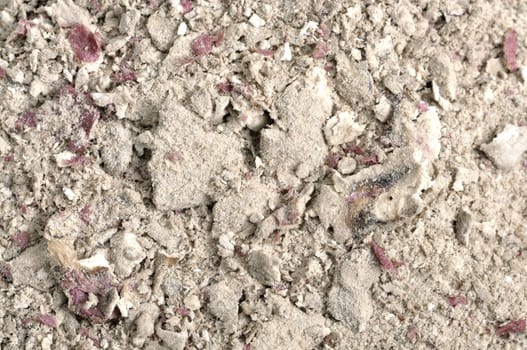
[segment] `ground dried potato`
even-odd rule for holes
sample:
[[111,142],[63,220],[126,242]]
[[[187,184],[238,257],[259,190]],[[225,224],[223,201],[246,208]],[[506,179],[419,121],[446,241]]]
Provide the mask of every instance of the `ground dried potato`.
[[527,349],[527,98],[527,2],[498,0],[344,1],[67,0],[33,1],[0,0],[0,349],[231,349],[238,350],[345,349]]

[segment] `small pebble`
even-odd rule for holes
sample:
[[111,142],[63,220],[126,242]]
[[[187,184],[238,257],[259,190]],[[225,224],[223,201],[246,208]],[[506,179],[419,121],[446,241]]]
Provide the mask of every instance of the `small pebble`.
[[455,224],[455,231],[456,237],[460,243],[466,246],[468,245],[470,236],[470,231],[472,224],[472,216],[467,210],[461,209],[458,213],[456,217]]
[[249,23],[253,25],[254,27],[259,28],[265,25],[266,23],[267,22],[256,14],[252,14],[250,18],[249,19]]
[[355,159],[351,157],[344,157],[339,161],[337,170],[342,174],[344,175],[348,175],[353,173],[356,169],[357,165],[357,163]]

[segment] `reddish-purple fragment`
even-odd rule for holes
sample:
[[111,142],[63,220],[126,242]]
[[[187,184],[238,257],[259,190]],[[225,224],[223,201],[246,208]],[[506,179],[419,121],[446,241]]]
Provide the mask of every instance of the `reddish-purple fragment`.
[[246,96],[250,95],[252,92],[252,87],[248,84],[234,84],[227,80],[217,84],[216,87],[220,93],[225,94],[231,93],[232,92]]
[[503,326],[498,328],[497,332],[495,333],[499,336],[506,336],[510,334],[511,333],[516,333],[525,332],[526,328],[526,320],[524,319],[519,319],[510,322]]
[[99,117],[99,112],[96,110],[84,110],[81,114],[80,125],[82,129],[83,129],[87,137],[89,137],[92,129]]
[[181,0],[180,3],[180,4],[182,8],[182,13],[185,14],[193,10],[193,5],[191,1],[187,0]]
[[97,0],[91,0],[90,8],[91,7],[94,11],[95,9],[95,13],[97,13],[101,12],[102,8],[102,7],[99,1]]
[[246,96],[250,95],[252,92],[252,88],[249,84],[245,83],[246,84],[237,84],[233,86],[233,92]]
[[88,206],[84,206],[80,211],[79,215],[81,220],[84,224],[88,225],[90,224],[90,220],[91,208]]
[[200,57],[208,54],[211,52],[213,45],[213,39],[210,35],[206,34],[202,34],[196,38],[191,42],[191,50],[194,56]]
[[379,164],[378,156],[376,155],[369,155],[371,156],[366,156],[361,159],[361,162],[366,165],[372,165]]
[[129,81],[137,81],[137,77],[136,73],[130,70],[131,71],[121,71],[114,74],[113,79],[115,81],[119,83],[123,83]]
[[351,204],[352,203],[353,203],[359,199],[368,198],[374,198],[378,196],[384,192],[384,189],[381,187],[371,187],[369,188],[352,192],[351,194],[346,197],[346,202]]
[[313,58],[318,59],[324,58],[327,54],[328,50],[327,44],[325,42],[319,41],[316,45],[313,51],[312,56]]
[[21,19],[18,22],[16,33],[17,34],[23,36],[25,36],[27,33],[28,28],[29,28],[35,25],[34,24],[31,20]]
[[187,308],[183,307],[180,307],[176,309],[176,313],[181,316],[186,317],[184,316],[189,316],[190,314],[189,310]]
[[212,40],[212,43],[214,47],[218,47],[219,46],[223,43],[224,39],[224,33],[223,31],[219,31]]
[[331,28],[328,24],[324,23],[321,23],[318,28],[317,31],[317,36],[322,39],[327,40],[329,37],[331,32]]
[[176,162],[180,161],[184,159],[182,154],[180,153],[182,152],[174,151],[167,151],[165,155],[166,159],[172,162]]
[[92,334],[88,329],[84,327],[80,327],[79,332],[80,335],[85,337],[88,339],[90,339],[95,346],[100,348],[101,346],[101,338],[97,336]]
[[447,299],[450,306],[455,307],[458,305],[467,305],[468,303],[468,301],[466,297],[464,296],[449,296]]
[[78,59],[84,62],[89,62],[89,63],[97,61],[99,58],[101,49],[99,43],[96,36],[87,28],[83,25],[79,23],[75,23],[70,29],[67,35],[67,38],[72,48]]
[[74,140],[70,140],[68,143],[68,150],[79,155],[82,155],[86,153],[88,148],[88,145],[84,145]]
[[15,127],[18,132],[22,132],[23,131],[27,128],[34,128],[37,126],[38,120],[36,114],[33,112],[25,112],[20,115],[15,124]]
[[36,320],[42,324],[52,328],[56,328],[57,326],[57,320],[55,316],[50,314],[41,314],[36,317]]
[[257,52],[258,53],[264,56],[269,57],[273,56],[275,52],[275,50],[267,49],[258,49]]
[[26,231],[22,231],[20,232],[15,234],[11,236],[11,238],[15,245],[16,245],[22,250],[26,248],[30,245],[31,241],[31,239],[30,234]]
[[[112,315],[106,315],[104,311],[105,305],[105,301],[108,295],[112,290],[117,288],[118,284],[113,281],[106,270],[102,270],[96,273],[88,274],[72,269],[67,269],[64,273],[60,282],[61,286],[69,300],[69,307],[78,314],[91,320],[97,322],[103,322],[117,316],[114,309]],[[96,295],[99,302],[95,305],[91,304],[87,305],[88,298],[90,293]]]
[[87,164],[91,161],[90,157],[85,156],[81,155],[76,155],[76,156],[66,162],[67,165],[72,166],[83,166]]
[[331,332],[333,333],[330,333],[323,338],[323,344],[330,347],[331,348],[335,348],[337,345],[338,339],[335,333]]
[[420,113],[423,113],[428,111],[428,106],[424,101],[420,101],[419,103],[418,101],[418,106],[417,106]]
[[281,210],[276,211],[273,213],[273,217],[277,226],[287,226],[295,224],[300,216],[300,213],[295,209],[288,208],[285,211]]
[[392,261],[387,256],[383,248],[380,247],[376,242],[372,240],[370,244],[370,245],[377,260],[381,266],[382,267],[386,270],[391,273],[395,272],[395,266],[394,266]]
[[508,29],[505,35],[503,46],[503,50],[507,67],[510,71],[514,71],[518,69],[517,59],[516,57],[518,46],[517,35],[516,31],[512,29]]
[[122,83],[128,81],[137,81],[137,76],[134,70],[131,68],[129,66],[128,58],[126,57],[121,60],[121,61],[119,65],[120,71],[115,73],[113,77],[113,80],[119,83]]
[[345,148],[346,153],[353,153],[357,155],[365,155],[365,153],[361,146],[357,145],[353,145],[355,146],[350,146]]
[[338,165],[338,164],[342,158],[343,157],[342,154],[334,152],[333,152],[328,155],[327,163],[328,167],[332,168],[333,169],[337,169]]
[[283,281],[278,281],[273,287],[274,290],[277,291],[285,291],[289,289],[287,284]]
[[406,335],[409,340],[413,343],[417,340],[418,336],[418,330],[416,326],[414,325],[412,325],[408,330],[407,334]]
[[61,96],[64,96],[71,95],[75,101],[78,96],[78,93],[76,89],[71,85],[68,84],[63,87],[62,88],[60,92]]
[[15,159],[13,154],[7,154],[9,155],[4,156],[4,160],[7,162],[11,162],[15,160],[13,159]]
[[295,209],[289,209],[286,214],[286,223],[290,225],[295,223],[300,216],[300,213]]
[[220,93],[226,94],[232,92],[234,88],[234,86],[231,82],[226,80],[217,84],[216,86]]
[[7,77],[7,72],[4,68],[0,68],[0,79],[3,79]]

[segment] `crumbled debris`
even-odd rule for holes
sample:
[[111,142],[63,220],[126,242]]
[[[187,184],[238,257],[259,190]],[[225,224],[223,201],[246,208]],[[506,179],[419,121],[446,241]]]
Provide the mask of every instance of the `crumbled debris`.
[[250,342],[250,349],[273,348],[283,348],[284,343],[284,339],[288,339],[288,347],[294,346],[295,349],[310,349],[314,348],[323,341],[323,339],[331,333],[330,329],[324,325],[324,318],[318,314],[309,314],[303,312],[290,303],[288,299],[277,296],[271,296],[269,303],[276,310],[276,314],[272,316],[271,322],[264,322],[258,334]]
[[525,207],[526,184],[525,91],[527,76],[524,51],[527,24],[518,0],[504,6],[484,1],[401,1],[353,2],[299,0],[294,2],[160,0],[116,2],[95,0],[1,1],[0,10],[0,170],[0,347],[11,349],[63,347],[177,349],[367,349],[388,346],[399,348],[526,348],[525,315],[518,313],[527,298]]
[[177,27],[177,22],[170,18],[157,13],[150,16],[146,24],[147,29],[154,44],[159,50],[164,51],[168,50],[171,46],[173,42],[175,35]]
[[110,122],[105,124],[103,128],[100,132],[103,135],[100,137],[102,141],[101,148],[102,148],[101,157],[104,163],[105,168],[111,175],[120,175],[126,171],[132,159],[133,151],[133,145],[132,132],[121,123],[119,122]]
[[508,123],[501,132],[489,143],[481,145],[480,148],[493,162],[498,168],[505,170],[509,170],[519,164],[525,151],[527,151],[527,126],[515,126]]
[[119,65],[119,71],[114,74],[113,76],[113,80],[118,83],[124,83],[129,81],[136,82],[137,82],[137,75],[134,69],[131,68],[127,59],[125,58],[124,58]]
[[156,321],[159,316],[159,308],[157,305],[149,303],[143,303],[137,311],[138,316],[134,319],[134,330],[132,340],[133,344],[138,347],[142,347],[147,339],[154,334]]
[[0,264],[0,276],[5,282],[12,283],[13,281],[13,277],[12,272],[10,266],[6,264],[2,264],[1,266]]
[[345,196],[339,195],[330,185],[323,185],[320,190],[319,194],[316,198],[313,207],[319,218],[324,228],[327,229],[331,227],[333,231],[333,239],[339,242],[345,242],[350,236],[350,231],[346,221],[346,215],[342,215],[347,211],[348,206],[344,197]]
[[18,132],[22,132],[27,128],[33,128],[37,127],[38,120],[37,115],[33,112],[25,112],[20,115],[20,116],[16,122],[16,126],[15,127]]
[[189,332],[185,329],[178,332],[174,331],[166,330],[161,328],[158,324],[155,335],[159,337],[164,345],[171,349],[178,350],[184,350],[187,344],[187,340],[189,339]]
[[48,251],[58,264],[55,270],[58,282],[68,300],[68,308],[78,315],[98,323],[102,323],[120,316],[119,312],[116,307],[119,299],[118,290],[120,290],[120,285],[107,267],[103,265],[93,266],[91,270],[84,270],[80,268],[82,266],[77,259],[76,254],[70,241],[50,240],[48,243]]
[[[220,175],[224,168],[228,168],[235,178],[242,167],[243,161],[241,151],[241,145],[234,135],[227,132],[221,134],[205,130],[205,122],[183,107],[178,105],[174,105],[161,112],[161,121],[165,127],[160,132],[155,139],[155,147],[149,167],[152,176],[154,192],[153,197],[155,205],[160,209],[181,209],[208,203],[213,189],[211,182],[213,178]],[[165,155],[168,150],[178,150],[183,158],[177,165],[166,161]],[[201,153],[200,157],[188,157],[188,155],[195,152]],[[194,143],[198,140],[199,144]]]
[[353,141],[364,132],[364,126],[356,123],[353,114],[350,112],[339,112],[337,115],[329,119],[326,123],[324,131],[327,143],[331,145],[338,145],[351,142]]
[[262,130],[260,141],[261,156],[268,169],[275,169],[280,182],[292,186],[294,181],[291,177],[299,163],[305,163],[310,171],[323,164],[327,154],[327,147],[321,131],[324,120],[331,112],[332,104],[330,95],[331,91],[328,86],[325,74],[321,69],[314,69],[308,73],[305,81],[290,85],[279,98],[277,103],[282,120],[285,126],[284,131],[275,124],[268,128]]
[[238,300],[240,296],[224,282],[220,282],[207,288],[208,304],[208,308],[212,315],[223,322],[223,327],[225,328],[227,333],[231,333],[235,332],[237,327],[238,307]]
[[457,215],[455,219],[455,232],[457,240],[462,244],[466,246],[469,244],[473,219],[472,215],[468,211],[464,210],[460,210]]
[[113,262],[115,265],[115,272],[120,277],[128,277],[136,267],[146,256],[143,248],[138,241],[135,234],[128,232],[121,232],[114,236],[111,241],[111,253]]
[[27,248],[9,263],[13,284],[16,286],[22,286],[27,285],[39,290],[47,290],[53,286],[54,282],[50,273],[50,259],[46,249],[45,244],[40,243]]
[[378,103],[375,105],[373,109],[375,113],[375,117],[381,122],[386,122],[390,116],[392,112],[392,105],[390,101],[385,96],[381,96]]
[[73,269],[68,268],[63,273],[60,279],[60,285],[69,301],[68,305],[70,309],[79,315],[89,319],[95,322],[102,322],[117,317],[115,306],[111,301],[117,293],[117,289],[118,285],[105,270],[91,274],[86,274]]
[[458,167],[456,171],[455,180],[452,186],[452,190],[459,192],[464,190],[466,186],[471,184],[477,182],[479,175],[478,171],[462,167]]
[[[214,220],[212,228],[212,232],[215,237],[230,232],[243,236],[247,236],[256,230],[256,225],[271,213],[267,205],[269,198],[276,194],[276,190],[273,186],[269,186],[260,182],[259,180],[255,179],[246,183],[236,192],[227,194],[218,200],[215,204],[213,210],[213,216]],[[260,220],[250,220],[255,217],[260,217]]]
[[333,285],[328,295],[328,309],[332,316],[339,320],[344,322],[348,327],[354,331],[363,331],[367,326],[369,320],[373,314],[373,302],[370,295],[369,289],[379,276],[379,270],[372,264],[371,257],[367,250],[362,249],[358,250],[352,250],[348,258],[342,262],[338,271],[335,275]]
[[328,48],[326,43],[321,41],[317,43],[312,53],[312,57],[316,59],[320,59],[324,58],[327,54],[328,52]]
[[260,281],[263,284],[271,286],[275,285],[276,283],[280,281],[281,277],[280,268],[279,270],[280,263],[279,259],[261,250],[257,250],[249,253],[248,260],[249,267],[249,271],[253,277]]
[[441,92],[441,95],[446,96],[451,99],[456,99],[457,91],[457,76],[450,55],[442,50],[436,55],[434,55],[430,63],[430,71],[434,81],[438,84]]

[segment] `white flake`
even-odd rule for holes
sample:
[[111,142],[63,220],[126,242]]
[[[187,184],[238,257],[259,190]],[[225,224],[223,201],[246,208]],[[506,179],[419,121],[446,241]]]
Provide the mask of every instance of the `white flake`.
[[266,23],[267,22],[256,14],[252,14],[250,18],[249,19],[249,23],[253,25],[254,27],[259,28],[265,25]]
[[291,61],[292,59],[292,53],[290,48],[290,44],[287,42],[286,42],[283,47],[283,51],[282,55],[280,59],[282,61]]
[[181,22],[179,26],[178,25],[177,34],[178,36],[182,36],[186,34],[188,28],[186,23],[185,22]]

